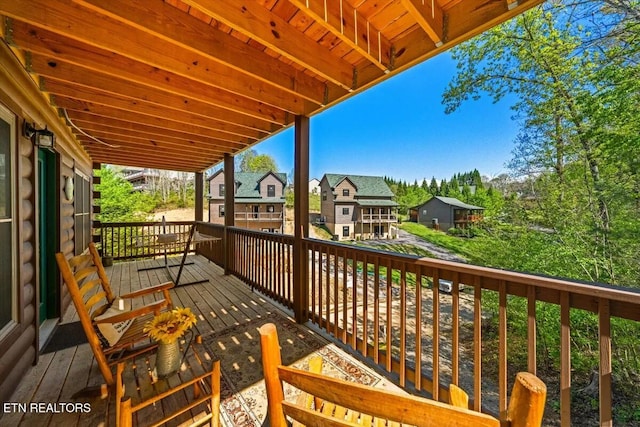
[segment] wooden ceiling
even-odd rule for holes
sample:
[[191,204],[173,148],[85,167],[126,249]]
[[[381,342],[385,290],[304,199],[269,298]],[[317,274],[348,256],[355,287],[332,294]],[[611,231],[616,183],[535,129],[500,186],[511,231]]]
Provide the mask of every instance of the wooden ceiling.
[[186,171],[202,171],[221,161],[225,153],[234,154],[291,125],[296,115],[312,115],[403,70],[457,44],[541,2],[535,0],[113,0],[0,0],[1,35],[66,122],[66,113],[78,141],[96,162]]

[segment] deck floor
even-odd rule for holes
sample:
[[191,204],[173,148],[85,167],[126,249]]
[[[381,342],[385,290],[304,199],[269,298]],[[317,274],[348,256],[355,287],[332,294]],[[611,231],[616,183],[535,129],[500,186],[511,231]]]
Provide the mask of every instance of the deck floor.
[[[195,261],[183,271],[182,283],[200,279],[209,279],[208,283],[179,287],[171,291],[174,305],[182,307],[190,307],[200,319],[196,326],[197,332],[203,335],[264,318],[275,311],[290,316],[282,307],[276,305],[260,293],[252,292],[249,287],[234,276],[224,276],[221,268],[200,256],[190,256],[188,261]],[[29,370],[11,398],[10,403],[78,403],[72,396],[83,388],[103,384],[103,379],[97,368],[88,344],[66,347],[58,351],[41,354],[38,363]],[[13,411],[4,414],[0,420],[0,426],[115,426],[115,414],[113,398],[105,399],[94,397],[88,401],[91,406],[90,412],[77,412],[48,410],[44,413]],[[139,272],[138,268],[162,265],[162,259],[135,262],[118,263],[107,269],[115,294],[122,294],[147,286],[168,281],[165,269],[158,269]],[[72,305],[62,318],[62,324],[78,321],[77,316]],[[170,263],[178,262],[180,258],[170,258]],[[344,358],[350,357],[345,353]]]

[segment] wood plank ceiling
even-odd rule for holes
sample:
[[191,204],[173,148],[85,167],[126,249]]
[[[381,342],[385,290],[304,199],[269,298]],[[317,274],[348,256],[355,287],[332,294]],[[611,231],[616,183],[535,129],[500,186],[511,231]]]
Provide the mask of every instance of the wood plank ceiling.
[[1,34],[61,116],[72,129],[78,141],[96,162],[184,171],[202,171],[221,161],[225,153],[234,154],[291,125],[296,115],[312,115],[541,2],[537,0],[138,0],[0,0]]

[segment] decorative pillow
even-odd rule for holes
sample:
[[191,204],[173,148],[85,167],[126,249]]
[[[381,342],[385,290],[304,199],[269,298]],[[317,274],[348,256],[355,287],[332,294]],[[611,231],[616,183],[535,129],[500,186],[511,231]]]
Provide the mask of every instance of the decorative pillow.
[[[129,319],[121,322],[111,323],[96,323],[97,331],[98,335],[103,346],[110,347],[116,344],[132,324],[134,319]],[[117,303],[115,300],[113,306],[105,311],[102,315],[95,317],[94,322],[126,312],[126,310],[119,310],[117,307]]]

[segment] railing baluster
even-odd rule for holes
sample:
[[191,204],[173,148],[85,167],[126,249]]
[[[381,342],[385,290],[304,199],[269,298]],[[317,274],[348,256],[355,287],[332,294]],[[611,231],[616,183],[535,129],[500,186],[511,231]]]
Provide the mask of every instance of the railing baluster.
[[346,344],[347,342],[348,308],[348,289],[347,285],[348,273],[348,260],[347,262],[348,253],[346,248],[343,253],[343,276],[342,283],[343,281],[342,300],[342,327],[343,331],[342,336],[342,342]]
[[482,296],[481,282],[479,276],[474,276],[474,342],[473,346],[474,350],[474,411],[481,411],[482,397],[482,335],[481,331],[482,325],[482,306],[481,302]]
[[611,340],[610,307],[609,299],[600,298],[598,302],[599,347],[599,390],[600,412],[600,427],[612,426],[612,376],[611,353]]
[[324,310],[320,310],[326,314],[322,317],[325,319],[325,328],[329,333],[330,329],[330,297],[332,293],[331,290],[331,255],[330,248],[326,248],[326,278],[325,301],[324,300],[325,305]]
[[422,354],[422,278],[423,278],[421,269],[418,267],[415,278],[415,354],[415,380],[414,382],[416,390],[420,391],[422,388],[422,362],[421,358]]
[[571,359],[570,336],[570,297],[568,292],[563,291],[560,293],[561,341],[560,364],[560,400],[561,426],[568,427],[571,425]]
[[537,368],[537,347],[536,324],[536,294],[535,287],[531,285],[527,287],[527,300],[528,322],[527,332],[528,350],[528,371],[536,376]]
[[433,373],[432,378],[432,396],[434,400],[439,400],[439,356],[440,326],[440,312],[439,289],[439,281],[440,273],[438,269],[435,269],[433,275],[433,285],[432,287],[433,295],[432,322],[433,320],[432,333],[432,347],[433,349],[432,364]]
[[401,275],[400,282],[400,351],[400,359],[399,378],[400,386],[404,387],[406,383],[406,266],[402,262],[400,271]]
[[386,338],[386,368],[388,372],[392,372],[392,343],[393,323],[392,300],[393,296],[392,289],[393,285],[392,280],[392,267],[391,260],[387,258],[386,263]]
[[364,357],[367,357],[368,349],[368,259],[366,254],[363,260],[363,287],[362,322],[362,339],[363,343],[362,348],[362,353]]
[[357,266],[358,262],[356,253],[354,253],[352,260],[352,303],[351,317],[352,331],[352,337],[351,344],[352,348],[357,349]]
[[460,314],[459,307],[460,301],[459,286],[459,277],[457,272],[454,272],[453,276],[452,303],[452,328],[451,351],[451,361],[452,365],[451,382],[457,386],[459,383],[459,328]]
[[499,345],[498,353],[499,355],[499,367],[498,371],[499,379],[499,411],[501,420],[506,420],[507,400],[507,303],[506,284],[502,279],[499,283]]
[[334,325],[334,329],[333,334],[337,338],[339,334],[339,328],[338,321],[339,323],[338,302],[339,294],[338,290],[339,286],[339,276],[338,278],[339,262],[338,250],[337,246],[334,250],[334,265],[333,300],[334,300],[333,305],[334,320],[333,321]]
[[380,275],[379,266],[379,257],[375,256],[373,261],[374,277],[374,335],[373,339],[374,345],[374,351],[373,358],[375,363],[378,364],[379,362],[379,333],[380,323],[379,319],[380,313],[380,292],[379,288],[380,284],[379,273]]
[[310,278],[311,280],[310,289],[311,293],[310,297],[311,304],[310,317],[312,322],[317,324],[316,311],[315,307],[316,303],[317,284],[316,271],[316,252],[315,245],[312,245],[310,249],[311,249],[311,254],[310,252],[311,260]]

